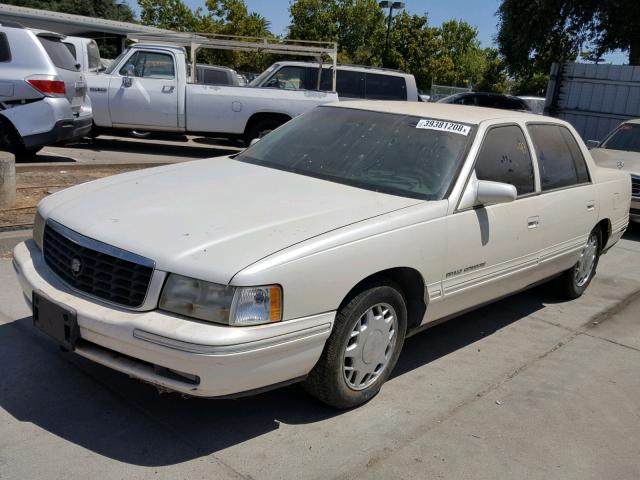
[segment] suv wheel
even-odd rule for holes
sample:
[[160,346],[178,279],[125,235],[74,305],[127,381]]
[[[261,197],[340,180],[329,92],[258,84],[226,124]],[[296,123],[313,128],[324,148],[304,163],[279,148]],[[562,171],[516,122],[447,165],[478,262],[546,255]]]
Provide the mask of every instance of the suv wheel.
[[365,403],[377,394],[396,364],[405,338],[407,313],[405,301],[399,290],[392,283],[385,283],[366,290],[352,298],[337,314],[333,330],[326,344],[320,359],[303,384],[308,392],[323,402],[336,408],[351,408]]
[[561,293],[569,299],[574,299],[580,297],[586,289],[595,275],[602,247],[602,232],[597,226],[590,234],[587,241],[580,254],[578,261],[574,266],[563,273],[559,280]]

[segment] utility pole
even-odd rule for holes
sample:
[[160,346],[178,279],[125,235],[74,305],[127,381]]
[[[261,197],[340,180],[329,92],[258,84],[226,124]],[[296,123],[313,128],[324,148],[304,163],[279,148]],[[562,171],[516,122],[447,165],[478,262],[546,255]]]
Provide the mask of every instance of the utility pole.
[[392,14],[394,9],[398,10],[405,8],[405,2],[380,1],[379,6],[383,9],[388,8],[389,10],[388,18],[387,23],[387,29],[385,46],[383,62],[386,67],[388,63],[389,39],[392,19]]

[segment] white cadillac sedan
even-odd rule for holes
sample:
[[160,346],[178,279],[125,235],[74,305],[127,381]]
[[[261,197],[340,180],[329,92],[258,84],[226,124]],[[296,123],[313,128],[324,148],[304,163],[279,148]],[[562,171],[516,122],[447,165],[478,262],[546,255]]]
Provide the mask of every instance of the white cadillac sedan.
[[389,102],[347,102],[318,108],[283,125],[238,155],[171,165],[97,180],[51,195],[39,204],[32,240],[16,246],[13,262],[28,302],[32,305],[34,325],[68,350],[164,389],[205,397],[236,396],[302,380],[306,389],[325,403],[340,408],[356,407],[374,396],[393,370],[407,335],[478,306],[553,278],[567,299],[580,297],[594,276],[600,255],[620,239],[628,224],[631,187],[629,173],[598,167],[571,125],[555,119],[516,112],[440,104]]

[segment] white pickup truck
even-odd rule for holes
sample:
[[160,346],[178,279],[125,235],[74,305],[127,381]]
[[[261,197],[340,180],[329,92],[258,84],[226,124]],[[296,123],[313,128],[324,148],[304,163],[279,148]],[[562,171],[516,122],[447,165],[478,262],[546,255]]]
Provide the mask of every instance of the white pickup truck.
[[268,88],[255,88],[194,84],[188,79],[186,51],[183,47],[153,44],[135,44],[114,60],[104,73],[88,78],[89,91],[94,111],[94,123],[98,128],[111,129],[182,132],[238,138],[248,142],[279,126],[294,117],[318,105],[337,101],[339,96],[335,92],[300,90],[276,90]]

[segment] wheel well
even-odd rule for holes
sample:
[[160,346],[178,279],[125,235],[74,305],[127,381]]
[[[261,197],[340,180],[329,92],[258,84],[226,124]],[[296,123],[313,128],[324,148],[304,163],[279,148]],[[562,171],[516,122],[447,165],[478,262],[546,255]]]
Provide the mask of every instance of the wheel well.
[[245,134],[248,134],[251,128],[257,123],[264,120],[273,120],[278,122],[282,124],[292,119],[290,115],[280,113],[262,112],[260,113],[256,113],[251,116],[247,122],[245,129]]
[[410,330],[420,325],[426,311],[425,290],[425,284],[422,276],[417,270],[407,267],[398,267],[381,271],[371,275],[358,282],[348,293],[339,306],[339,310],[344,306],[356,295],[369,288],[385,281],[389,281],[397,285],[400,289],[405,299],[407,306],[407,329]]
[[15,128],[12,122],[3,115],[0,115],[0,150],[12,151],[12,140],[17,141],[21,143],[22,139]]
[[596,228],[600,228],[602,236],[602,240],[601,251],[606,247],[608,240],[611,235],[612,229],[611,223],[609,219],[602,219],[596,226]]

